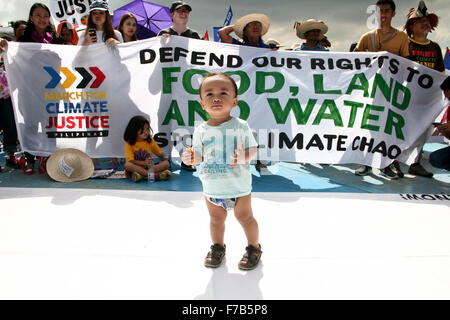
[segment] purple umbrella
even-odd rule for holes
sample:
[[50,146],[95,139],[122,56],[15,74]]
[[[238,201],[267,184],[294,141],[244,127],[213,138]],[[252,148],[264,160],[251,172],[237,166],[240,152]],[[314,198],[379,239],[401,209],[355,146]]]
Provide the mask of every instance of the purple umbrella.
[[118,27],[122,16],[127,13],[131,13],[136,17],[138,26],[137,39],[144,39],[156,36],[160,30],[167,28],[173,25],[170,15],[170,11],[169,8],[158,4],[152,3],[142,0],[135,0],[121,7],[114,11],[113,22],[114,29]]

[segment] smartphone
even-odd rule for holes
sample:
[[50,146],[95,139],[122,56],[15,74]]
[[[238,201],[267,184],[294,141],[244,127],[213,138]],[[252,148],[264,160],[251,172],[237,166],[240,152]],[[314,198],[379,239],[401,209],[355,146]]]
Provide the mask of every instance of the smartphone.
[[[89,35],[92,37],[96,37],[96,29],[94,28],[90,28],[89,31]],[[98,39],[95,39],[95,43],[96,41]]]
[[442,125],[442,123],[438,122],[433,122],[432,125],[436,127]]

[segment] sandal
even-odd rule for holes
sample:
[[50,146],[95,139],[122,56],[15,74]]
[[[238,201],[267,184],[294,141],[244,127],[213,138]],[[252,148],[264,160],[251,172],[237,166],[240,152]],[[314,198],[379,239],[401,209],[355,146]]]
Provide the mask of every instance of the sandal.
[[25,170],[26,166],[26,158],[25,156],[21,156],[19,161],[19,165],[22,170]]
[[246,270],[246,271],[255,269],[257,266],[260,260],[262,252],[261,249],[261,245],[259,244],[258,248],[254,247],[250,245],[246,247],[246,252],[240,261],[237,267],[241,270]]
[[38,159],[38,172],[41,174],[46,173],[46,165],[47,157],[45,157],[39,156]]
[[6,166],[10,167],[14,169],[18,169],[19,167],[19,159],[14,155],[10,155],[6,160]]
[[32,175],[34,172],[34,163],[30,162],[29,164],[28,162],[24,170],[24,174],[28,175]]

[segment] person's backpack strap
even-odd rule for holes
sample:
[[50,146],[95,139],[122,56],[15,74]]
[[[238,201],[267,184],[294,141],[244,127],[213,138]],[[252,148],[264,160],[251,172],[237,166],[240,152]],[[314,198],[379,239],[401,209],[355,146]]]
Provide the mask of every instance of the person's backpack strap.
[[377,50],[375,44],[375,30],[371,32],[370,34],[373,50],[375,51]]

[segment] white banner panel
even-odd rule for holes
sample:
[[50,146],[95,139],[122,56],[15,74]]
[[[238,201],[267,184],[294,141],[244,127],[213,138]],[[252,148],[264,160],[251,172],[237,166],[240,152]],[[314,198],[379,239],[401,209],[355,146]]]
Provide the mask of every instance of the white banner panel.
[[440,86],[446,75],[386,52],[372,53],[347,53],[295,51],[279,51],[218,43],[173,36],[169,39],[159,37],[118,45],[112,48],[100,43],[85,47],[23,43],[9,43],[6,63],[22,148],[34,154],[48,155],[58,148],[74,147],[86,152],[92,157],[122,157],[124,152],[123,132],[130,118],[138,114],[149,115],[156,140],[168,154],[174,145],[178,152],[191,143],[190,137],[196,125],[207,117],[199,102],[198,86],[204,73],[219,71],[229,73],[237,82],[239,89],[239,104],[231,114],[247,120],[257,136],[260,145],[259,158],[264,159],[317,163],[360,163],[379,168],[388,165],[394,159],[410,164],[417,155],[418,149],[429,136],[432,123],[446,105]]

